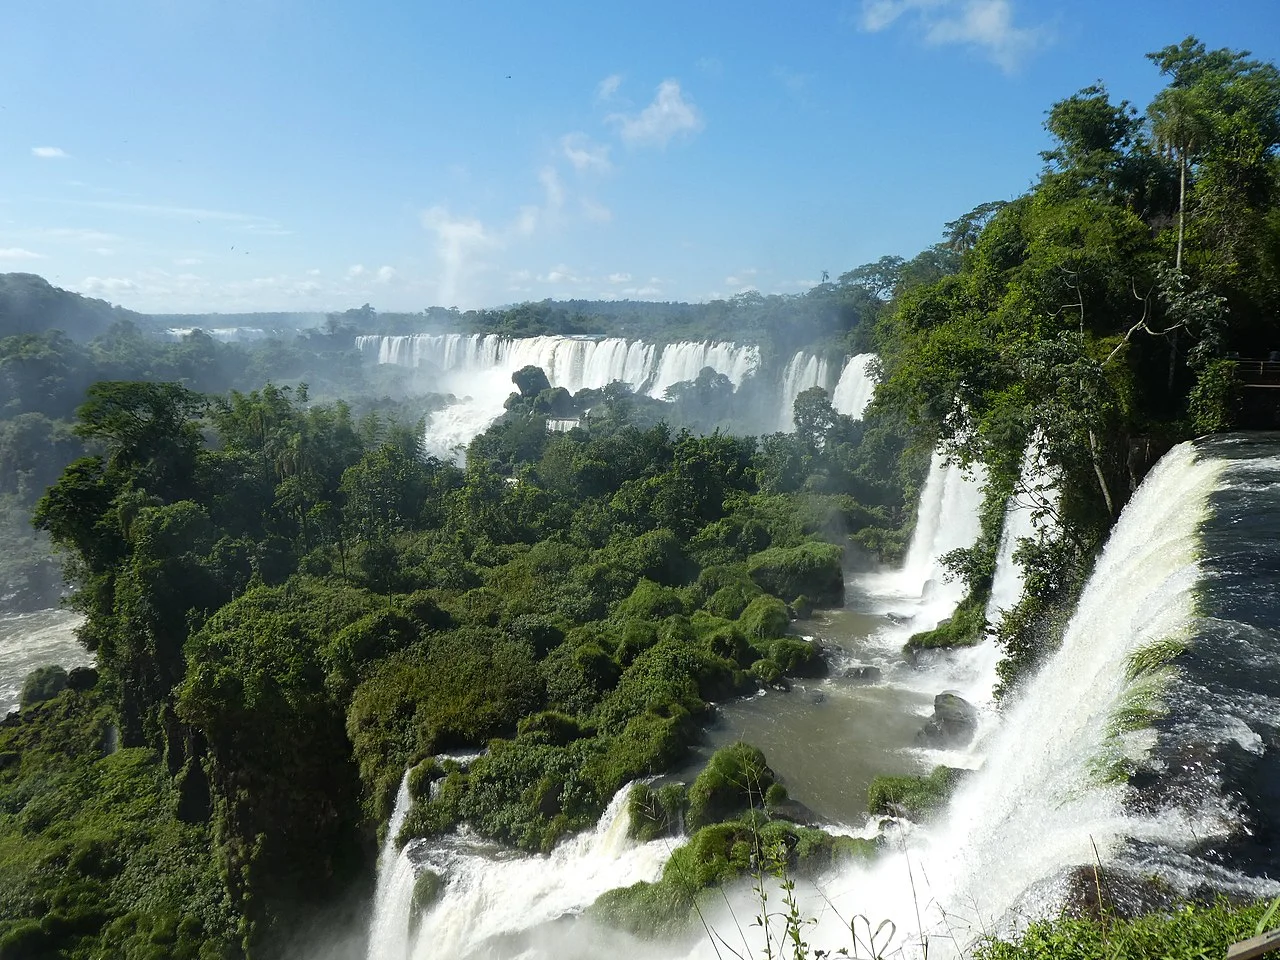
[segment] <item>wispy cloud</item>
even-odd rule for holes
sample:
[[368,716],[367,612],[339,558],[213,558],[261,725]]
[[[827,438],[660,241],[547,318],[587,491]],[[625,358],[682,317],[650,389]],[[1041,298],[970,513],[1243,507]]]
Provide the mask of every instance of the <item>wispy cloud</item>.
[[637,114],[614,113],[608,116],[605,120],[616,125],[623,140],[631,145],[646,145],[663,147],[673,138],[680,135],[692,135],[704,128],[704,121],[700,112],[692,102],[686,100],[678,81],[668,79],[659,84],[654,101]]
[[397,271],[392,267],[388,265],[382,265],[378,270],[375,276],[375,282],[382,284],[389,284],[397,278]]
[[45,259],[44,255],[22,248],[13,247],[11,248],[0,248],[0,260],[30,260]]
[[583,214],[587,220],[596,223],[607,223],[612,221],[613,214],[610,208],[588,198],[583,198],[580,202]]
[[597,102],[606,102],[611,100],[615,97],[623,79],[622,74],[613,74],[600,81],[597,85],[595,97]]
[[347,277],[353,279],[363,276],[367,272],[366,267],[362,264],[355,264],[348,268],[347,273]]
[[622,272],[609,274],[607,281],[611,284],[618,284],[627,283],[632,280],[632,276],[630,273]]
[[901,20],[917,33],[925,44],[933,46],[958,45],[977,50],[1007,73],[1015,72],[1031,54],[1049,44],[1053,38],[1051,25],[1016,26],[1013,0],[863,0],[860,27],[869,32],[883,31]]
[[271,218],[245,213],[204,208],[154,204],[145,204],[117,201],[60,200],[56,202],[78,206],[171,219],[184,219],[250,225],[256,232],[269,233],[283,229],[281,224]]
[[137,291],[139,287],[135,281],[126,278],[89,276],[82,282],[81,287],[86,292],[96,294],[116,294],[127,292]]
[[612,167],[609,157],[610,145],[594,143],[585,133],[571,133],[562,137],[560,144],[563,155],[578,172],[607,173]]
[[31,154],[35,157],[43,159],[62,159],[70,157],[63,149],[55,146],[37,146],[31,148]]

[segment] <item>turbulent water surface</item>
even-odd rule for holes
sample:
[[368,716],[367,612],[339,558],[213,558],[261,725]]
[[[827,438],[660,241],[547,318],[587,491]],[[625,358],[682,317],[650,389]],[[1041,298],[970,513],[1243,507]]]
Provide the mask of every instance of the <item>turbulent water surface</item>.
[[0,617],[0,717],[17,707],[23,682],[27,674],[38,667],[55,664],[68,668],[91,663],[91,657],[76,640],[74,630],[82,621],[80,615],[59,609],[50,609],[23,615]]

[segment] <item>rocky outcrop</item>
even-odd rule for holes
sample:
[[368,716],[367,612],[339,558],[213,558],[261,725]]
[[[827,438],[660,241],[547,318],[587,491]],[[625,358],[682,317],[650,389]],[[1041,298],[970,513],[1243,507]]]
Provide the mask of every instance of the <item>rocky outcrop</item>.
[[976,708],[953,690],[941,692],[934,699],[934,714],[917,736],[918,741],[930,747],[943,748],[962,746],[972,740],[977,726],[978,714]]

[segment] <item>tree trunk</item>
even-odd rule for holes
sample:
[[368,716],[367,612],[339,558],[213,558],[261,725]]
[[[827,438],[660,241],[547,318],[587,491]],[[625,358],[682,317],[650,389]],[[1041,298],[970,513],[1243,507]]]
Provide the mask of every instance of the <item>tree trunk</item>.
[[1088,431],[1088,436],[1092,465],[1108,510],[1109,517],[1115,517],[1115,511],[1114,502],[1099,461],[1097,440],[1094,432],[1091,427]]
[[[1186,179],[1187,165],[1185,151],[1179,151],[1180,171],[1180,183],[1178,217],[1178,234],[1175,261],[1175,268],[1181,275],[1184,243]],[[1169,361],[1167,380],[1167,393],[1172,394],[1174,386],[1179,334],[1175,329],[1170,336]]]
[[1178,233],[1175,263],[1175,268],[1181,273],[1184,239],[1186,179],[1187,166],[1185,152],[1179,151],[1180,165],[1180,185],[1178,215]]

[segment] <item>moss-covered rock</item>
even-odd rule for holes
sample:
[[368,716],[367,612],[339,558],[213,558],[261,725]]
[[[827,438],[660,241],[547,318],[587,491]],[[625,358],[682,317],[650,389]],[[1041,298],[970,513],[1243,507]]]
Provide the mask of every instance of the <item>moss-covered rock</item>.
[[67,687],[68,672],[58,664],[38,668],[30,672],[25,679],[21,692],[20,704],[23,709],[51,699]]
[[790,622],[789,612],[786,604],[774,597],[760,595],[749,604],[740,616],[738,622],[750,640],[757,641],[778,639],[785,635]]
[[803,595],[818,604],[838,605],[844,601],[844,581],[842,569],[843,551],[837,545],[815,541],[810,541],[794,547],[772,547],[748,558],[747,567],[752,580],[767,592],[779,597],[793,599]]
[[427,868],[419,873],[415,879],[410,907],[410,932],[415,932],[423,917],[439,900],[444,893],[445,881],[439,874]]
[[657,883],[640,883],[603,894],[589,910],[590,915],[605,923],[643,937],[675,935],[688,928],[692,920],[692,908],[706,890],[758,871],[767,873],[814,874],[855,857],[871,857],[877,849],[875,842],[851,837],[834,837],[822,831],[779,820],[770,821],[757,811],[740,819],[704,826],[672,853]]
[[777,779],[758,748],[739,742],[716,751],[689,789],[689,808],[687,820],[690,830],[735,816],[747,810],[763,807],[766,793]]
[[954,788],[967,771],[938,765],[928,776],[882,776],[874,778],[868,789],[868,808],[871,813],[920,820],[927,818],[936,812],[948,801]]
[[679,783],[671,783],[656,788],[640,782],[632,788],[628,796],[629,835],[641,842],[646,842],[665,836],[677,836],[682,832],[688,801],[686,785]]

